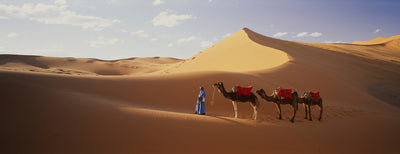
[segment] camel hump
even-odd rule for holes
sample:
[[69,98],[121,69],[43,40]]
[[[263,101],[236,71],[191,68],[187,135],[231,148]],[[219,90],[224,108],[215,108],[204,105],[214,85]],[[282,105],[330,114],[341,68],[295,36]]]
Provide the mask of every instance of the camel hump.
[[292,89],[279,89],[278,94],[278,96],[289,99],[292,99],[292,94],[291,96]]
[[312,99],[321,99],[320,94],[319,96],[319,91],[314,91],[316,92],[310,91],[311,100]]
[[253,87],[251,86],[246,87],[242,87],[238,86],[237,89],[238,95],[252,96],[250,95],[252,95],[251,91]]

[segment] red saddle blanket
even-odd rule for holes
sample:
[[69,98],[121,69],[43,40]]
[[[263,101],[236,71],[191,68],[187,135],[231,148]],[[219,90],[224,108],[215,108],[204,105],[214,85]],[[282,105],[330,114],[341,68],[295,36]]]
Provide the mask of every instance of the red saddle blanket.
[[278,95],[284,98],[291,99],[292,99],[292,96],[291,95],[292,89],[279,89]]
[[315,92],[310,91],[311,100],[312,99],[321,99],[320,94],[319,96],[319,91],[315,91]]
[[237,93],[238,91],[238,95],[252,96],[251,95],[252,86],[246,87],[242,87],[238,86]]

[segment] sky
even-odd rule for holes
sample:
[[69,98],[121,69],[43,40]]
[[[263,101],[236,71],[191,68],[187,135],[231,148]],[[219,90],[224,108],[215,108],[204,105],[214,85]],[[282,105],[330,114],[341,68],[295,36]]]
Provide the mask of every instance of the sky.
[[373,39],[377,37],[389,37],[395,35],[400,35],[400,1],[396,0],[84,0],[0,0],[0,54],[16,54],[61,57],[96,58],[110,60],[134,57],[173,57],[183,59],[193,56],[245,27],[266,36],[287,40],[322,43],[348,43]]

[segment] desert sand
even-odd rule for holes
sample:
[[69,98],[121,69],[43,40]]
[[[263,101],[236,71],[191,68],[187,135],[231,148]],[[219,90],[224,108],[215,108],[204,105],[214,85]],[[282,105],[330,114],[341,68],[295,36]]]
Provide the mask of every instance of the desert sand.
[[[0,153],[400,153],[399,143],[400,137],[400,40],[398,36],[383,39],[345,44],[325,44],[296,42],[270,38],[245,28],[192,57],[184,60],[165,57],[137,58],[109,61],[86,58],[65,58],[19,55],[0,55],[1,138]],[[260,103],[257,120],[251,120],[252,109],[249,103],[238,103],[238,118],[234,118],[232,103],[216,91],[214,98],[212,84],[223,80],[228,92],[236,83],[244,86],[253,85],[253,92],[261,88],[272,93],[273,89],[279,87],[296,89],[300,94],[308,90],[318,90],[323,100],[324,109],[322,120],[318,121],[319,114],[317,106],[312,106],[313,121],[304,118],[305,114],[303,106],[299,107],[294,123],[288,121],[293,114],[290,105],[282,105],[282,120],[277,119],[278,113],[274,104],[263,100],[258,96]],[[200,86],[204,86],[206,93],[206,116],[194,114],[196,99]]]

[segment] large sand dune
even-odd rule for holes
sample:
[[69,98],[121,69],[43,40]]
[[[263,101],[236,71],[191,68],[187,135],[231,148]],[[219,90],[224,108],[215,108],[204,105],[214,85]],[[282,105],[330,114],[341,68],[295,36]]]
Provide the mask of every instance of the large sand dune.
[[[213,46],[186,60],[181,60],[170,58],[140,58],[111,61],[92,59],[5,55],[0,56],[0,80],[2,105],[0,109],[1,133],[0,153],[400,153],[398,146],[400,123],[400,68],[398,63],[400,47],[390,43],[396,41],[396,38],[380,46],[373,45],[335,44],[319,44],[295,42],[276,39],[264,36],[245,28]],[[317,120],[319,113],[317,107],[312,107],[313,122],[305,119],[304,109],[300,106],[294,123],[288,122],[293,113],[289,106],[282,106],[283,120],[276,119],[278,114],[274,104],[259,99],[261,103],[257,121],[251,120],[252,109],[249,104],[242,103],[238,105],[239,119],[233,118],[233,108],[231,102],[216,92],[214,99],[212,84],[222,80],[228,90],[237,83],[244,86],[251,85],[256,89],[262,88],[269,92],[278,86],[290,88],[294,88],[301,93],[307,90],[319,90],[324,102],[324,111],[322,121]],[[193,115],[195,102],[201,84],[206,88],[206,116]]]
[[164,72],[170,73],[174,73],[207,71],[218,71],[241,72],[246,72],[250,71],[263,70],[279,66],[289,61],[289,58],[285,52],[259,44],[251,40],[246,32],[246,29],[243,29],[235,33],[218,43],[194,56],[184,61],[178,63],[172,66]]

